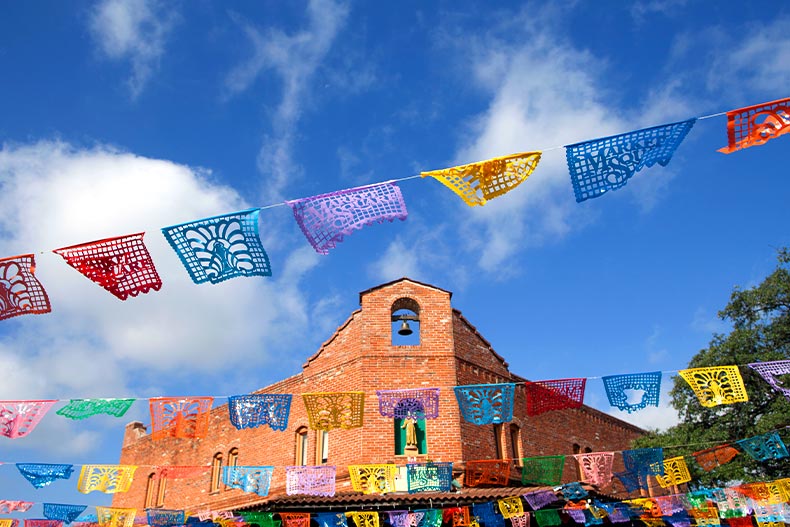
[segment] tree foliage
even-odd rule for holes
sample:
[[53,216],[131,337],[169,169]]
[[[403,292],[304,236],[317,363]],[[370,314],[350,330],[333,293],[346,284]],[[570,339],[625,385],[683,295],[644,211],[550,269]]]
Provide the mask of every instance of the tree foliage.
[[[715,334],[707,348],[700,351],[691,360],[687,368],[733,365],[738,365],[749,397],[748,402],[706,408],[699,403],[693,391],[681,377],[675,377],[674,386],[670,393],[672,406],[678,410],[681,423],[665,431],[652,433],[638,440],[635,447],[665,447],[665,456],[684,455],[695,480],[705,485],[719,485],[734,481],[754,481],[775,479],[789,476],[787,459],[758,462],[743,452],[728,464],[722,465],[710,472],[703,471],[693,460],[692,452],[777,430],[787,445],[788,433],[783,429],[790,424],[790,402],[780,393],[775,391],[759,375],[746,365],[750,363],[790,359],[790,249],[784,248],[778,251],[777,268],[757,286],[747,289],[735,288],[726,307],[719,312],[719,317],[733,325],[728,334]],[[782,385],[790,387],[790,380]]]

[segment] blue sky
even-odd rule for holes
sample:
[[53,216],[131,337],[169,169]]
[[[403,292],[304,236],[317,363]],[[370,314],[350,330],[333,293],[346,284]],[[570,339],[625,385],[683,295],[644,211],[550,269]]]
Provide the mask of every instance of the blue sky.
[[[548,150],[533,176],[511,193],[472,210],[436,181],[419,179],[402,182],[409,220],[359,230],[324,257],[314,253],[285,206],[261,211],[261,237],[275,272],[271,278],[236,279],[217,285],[194,285],[158,230],[167,225],[527,150],[540,150],[790,96],[790,10],[785,4],[668,0],[636,2],[399,2],[397,8],[379,3],[293,2],[159,2],[151,0],[8,3],[0,20],[0,254],[37,253],[37,274],[53,301],[52,314],[9,319],[0,324],[0,399],[234,394],[249,391],[299,371],[301,365],[358,304],[358,292],[403,275],[453,291],[453,302],[520,374],[533,380],[679,369],[723,327],[716,317],[735,285],[754,285],[773,268],[776,248],[790,243],[786,137],[726,156],[715,151],[726,144],[725,116],[699,121],[666,168],[656,167],[639,172],[623,189],[577,205],[561,149]],[[51,249],[142,230],[165,286],[159,292],[120,302],[67,266]],[[1,441],[0,460],[7,462],[117,463],[123,426],[130,419],[149,420],[142,401],[121,421],[105,416],[74,424],[52,414],[27,438]],[[109,503],[108,496],[76,493],[76,477],[36,492],[11,466],[0,467],[0,498],[69,503]],[[591,380],[586,402],[643,426],[667,426],[674,417],[665,407],[630,415],[609,408],[597,380]]]

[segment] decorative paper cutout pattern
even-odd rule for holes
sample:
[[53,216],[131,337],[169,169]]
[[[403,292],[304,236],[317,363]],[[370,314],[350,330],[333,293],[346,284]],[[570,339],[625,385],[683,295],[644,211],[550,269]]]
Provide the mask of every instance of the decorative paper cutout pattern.
[[446,492],[451,490],[452,476],[452,462],[429,462],[422,464],[407,464],[408,486],[408,493],[413,493],[433,491],[440,492]]
[[452,507],[443,509],[443,518],[445,522],[451,521],[453,526],[454,527],[470,526],[470,516],[468,507]]
[[33,463],[17,463],[16,466],[21,475],[31,483],[36,488],[41,488],[50,484],[58,479],[69,479],[73,472],[73,465],[69,464],[55,464]]
[[584,511],[580,509],[570,508],[565,508],[564,510],[575,523],[585,523],[585,518]]
[[664,474],[655,476],[658,482],[662,488],[666,488],[691,481],[691,476],[683,456],[679,456],[663,460],[663,466]]
[[578,408],[582,407],[586,382],[585,378],[550,380],[526,383],[527,415],[532,416],[555,410]]
[[680,370],[679,375],[690,385],[701,404],[706,407],[712,407],[723,404],[730,404],[748,401],[748,396],[737,366],[718,366]]
[[738,455],[738,450],[729,445],[720,445],[711,448],[696,452],[692,454],[699,465],[704,470],[708,472],[720,466],[729,462]]
[[510,518],[513,527],[529,527],[529,515],[522,513],[521,515],[517,515]]
[[33,254],[29,254],[0,259],[0,320],[6,319],[25,314],[42,314],[51,312],[51,308],[48,296],[42,285],[35,276],[35,258]]
[[502,516],[506,519],[510,519],[515,516],[523,515],[524,511],[523,505],[520,497],[516,496],[515,497],[503,498],[498,500],[498,506]]
[[57,520],[41,519],[24,519],[24,527],[62,527],[62,522]]
[[377,390],[377,394],[379,402],[379,411],[382,416],[401,419],[411,418],[419,420],[424,419],[436,419],[439,414],[439,388],[425,388],[421,389],[395,390]]
[[[661,371],[653,372],[606,376],[602,377],[609,402],[612,406],[626,411],[630,413],[644,408],[649,405],[659,407],[660,388],[661,382]],[[625,390],[643,390],[644,393],[641,400],[636,403],[629,403],[627,394]]]
[[209,424],[210,412],[213,402],[213,397],[156,397],[149,400],[152,423],[151,437],[153,441],[171,437],[180,438],[194,438],[203,437],[207,432]]
[[177,525],[184,525],[185,521],[185,510],[153,509],[147,509],[147,517],[148,525],[152,527],[161,527]]
[[624,471],[622,472],[614,472],[614,477],[615,475],[625,488],[628,493],[634,492],[642,487],[642,479],[636,473],[629,471]]
[[48,519],[61,521],[67,524],[71,523],[76,520],[79,516],[87,507],[87,505],[57,504],[52,503],[43,503],[43,515]]
[[343,513],[316,513],[313,517],[319,527],[348,527],[346,517]]
[[353,490],[366,494],[383,494],[395,491],[395,477],[398,471],[397,466],[393,464],[367,464],[365,465],[348,465]]
[[764,144],[770,140],[790,132],[790,98],[778,100],[729,111],[727,115],[728,120],[727,124],[728,146],[717,151],[728,154],[741,149]]
[[18,527],[19,521],[20,520],[8,518],[0,518],[0,527]]
[[122,417],[128,410],[135,401],[135,399],[71,399],[69,403],[56,411],[56,414],[70,419],[79,420],[84,419],[99,414],[105,414],[117,417]]
[[378,513],[374,511],[367,511],[363,512],[360,511],[356,512],[349,512],[345,513],[347,517],[351,517],[356,527],[379,527],[379,522]]
[[455,386],[454,390],[461,414],[465,420],[478,425],[509,422],[512,418],[515,383],[501,383],[499,384],[483,384],[460,386]]
[[26,436],[32,431],[51,407],[57,400],[29,400],[27,401],[0,401],[0,435],[13,439]]
[[663,475],[663,462],[664,460],[662,448],[643,448],[641,449],[626,450],[622,452],[623,459],[626,470],[642,475]]
[[420,523],[418,527],[442,527],[443,517],[442,510],[438,509],[424,509],[415,512],[423,512],[424,514],[422,522]]
[[610,190],[622,188],[634,174],[646,167],[651,167],[656,163],[666,167],[677,148],[694,125],[696,118],[691,120],[658,126],[566,146],[566,158],[577,203],[600,196]]
[[322,466],[290,466],[286,467],[286,493],[289,495],[299,494],[330,497],[335,495],[336,475],[336,466],[320,465]]
[[524,494],[523,497],[527,502],[532,510],[537,510],[557,501],[559,500],[554,492],[546,490],[538,490],[540,491],[535,491]]
[[203,219],[163,228],[162,232],[183,263],[193,281],[198,284],[208,281],[214,284],[236,277],[247,276],[272,276],[268,257],[260,242],[258,226],[259,209],[250,209],[244,211]]
[[110,507],[96,506],[98,523],[102,527],[133,527],[136,513],[136,509],[132,508],[114,508]]
[[396,510],[394,511],[386,511],[389,521],[391,527],[410,527],[409,514],[407,510]]
[[750,515],[745,517],[731,517],[727,518],[727,523],[729,527],[752,527],[752,519]]
[[316,430],[349,429],[363,426],[364,410],[364,392],[326,392],[322,393],[306,393],[302,395],[307,412],[310,428]]
[[254,493],[260,496],[267,496],[269,491],[274,466],[222,466],[222,475],[223,483],[228,486],[233,488],[237,488],[249,493]]
[[295,219],[311,246],[320,254],[326,254],[355,230],[378,223],[391,222],[396,219],[405,220],[408,214],[399,186],[392,182],[384,183],[338,191],[297,200],[285,202],[292,209]]
[[559,485],[561,480],[565,457],[564,455],[556,455],[552,456],[532,457],[523,459],[522,476],[522,484],[526,485],[530,484],[535,485],[549,485],[554,486]]
[[788,457],[788,452],[784,444],[776,431],[737,441],[738,446],[740,447],[757,461],[765,461],[771,459],[779,459]]
[[464,482],[464,486],[474,487],[482,485],[507,486],[509,480],[511,468],[511,463],[507,460],[471,460],[466,462]]
[[285,527],[309,527],[310,521],[310,513],[295,513],[281,512],[277,514],[279,514]]
[[546,510],[540,510],[534,511],[535,518],[539,526],[540,527],[552,527],[561,525],[562,523],[559,513],[558,509],[548,509]]
[[17,511],[23,512],[27,511],[32,507],[34,503],[25,501],[15,500],[0,500],[0,514],[4,514],[11,513]]
[[292,398],[292,394],[250,394],[248,395],[233,395],[228,398],[228,409],[231,423],[238,429],[253,428],[268,424],[274,430],[283,431],[287,428]]
[[776,503],[778,500],[771,500],[771,493],[765,483],[761,482],[755,482],[753,483],[742,484],[736,487],[736,490],[742,494],[758,502],[772,503]]
[[573,455],[579,465],[582,480],[597,486],[604,486],[610,484],[612,477],[612,471],[614,452],[597,452],[595,453],[588,453]]
[[587,496],[588,492],[583,488],[579,482],[573,482],[562,485],[561,491],[563,495],[566,500],[579,500]]
[[483,523],[487,527],[504,527],[504,517],[496,511],[492,502],[484,502],[486,503],[472,504],[472,513],[478,521]]
[[78,491],[86,494],[97,490],[106,493],[110,493],[127,492],[132,482],[137,466],[129,465],[97,465],[83,465],[78,482]]
[[[260,527],[281,527],[281,520],[273,520],[273,512],[257,512],[239,511],[238,513],[246,523],[251,524],[256,523]],[[319,521],[319,527],[332,527],[323,524]],[[318,517],[323,516],[319,514]]]
[[134,297],[141,293],[147,293],[151,290],[157,291],[162,287],[162,282],[157,272],[152,259],[143,241],[144,232],[130,235],[100,240],[53,250],[57,254],[64,258],[68,264],[92,281],[96,283],[121,300],[125,300],[130,296]]
[[422,177],[433,177],[458,195],[468,206],[485,205],[487,201],[502,195],[515,188],[526,180],[536,168],[541,158],[541,152],[536,151],[508,155],[487,160],[449,168],[420,173]]
[[783,394],[786,398],[790,399],[790,388],[782,386],[778,378],[779,375],[786,375],[790,374],[790,360],[781,360],[778,361],[751,363],[747,365],[755,371],[775,390]]

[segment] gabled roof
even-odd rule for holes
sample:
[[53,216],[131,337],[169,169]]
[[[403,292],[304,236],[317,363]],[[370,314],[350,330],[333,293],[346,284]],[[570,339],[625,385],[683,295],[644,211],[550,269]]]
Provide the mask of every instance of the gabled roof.
[[407,281],[426,287],[441,291],[448,294],[452,299],[452,292],[427,283],[422,282],[406,277],[401,277],[401,278],[385,283],[378,285],[363,291],[359,293],[360,297],[360,305],[362,302],[362,297],[366,294],[392,285],[403,281]]

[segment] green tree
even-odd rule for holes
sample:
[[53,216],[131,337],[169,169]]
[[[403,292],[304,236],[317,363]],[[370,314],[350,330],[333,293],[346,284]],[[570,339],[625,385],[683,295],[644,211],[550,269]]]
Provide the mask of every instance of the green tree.
[[790,476],[790,465],[787,459],[758,462],[743,451],[731,461],[709,472],[704,471],[693,461],[692,452],[777,430],[787,445],[789,435],[783,428],[790,425],[790,402],[780,393],[774,390],[759,375],[746,365],[750,363],[790,359],[790,249],[784,248],[778,251],[777,268],[757,286],[747,289],[735,288],[727,305],[719,314],[720,318],[731,323],[732,329],[728,334],[715,334],[707,348],[700,351],[691,360],[687,368],[733,365],[739,365],[750,401],[707,408],[702,406],[687,383],[679,376],[674,379],[674,386],[670,393],[672,406],[678,410],[681,423],[665,431],[652,433],[636,442],[634,447],[665,447],[665,457],[684,455],[695,480],[705,485],[720,485],[735,481],[751,481],[770,480]]

